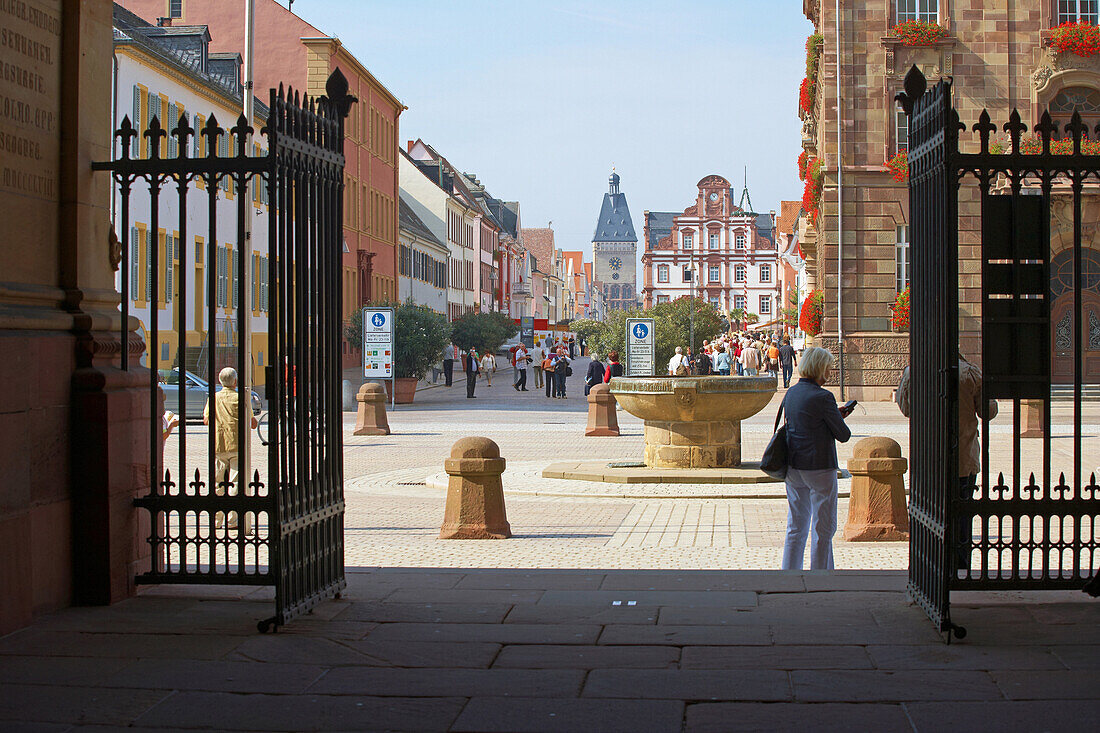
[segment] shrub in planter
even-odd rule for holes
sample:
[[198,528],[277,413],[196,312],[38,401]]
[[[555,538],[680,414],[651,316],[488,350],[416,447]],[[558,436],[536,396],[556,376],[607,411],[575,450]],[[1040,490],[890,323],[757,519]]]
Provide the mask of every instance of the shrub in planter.
[[[395,349],[394,370],[396,379],[423,379],[438,360],[444,347],[449,341],[450,329],[445,316],[425,306],[409,302],[403,304],[385,303],[378,305],[395,307]],[[351,346],[357,349],[362,348],[362,309],[355,311],[345,329],[345,336]]]
[[811,336],[819,335],[822,331],[824,311],[824,296],[822,291],[818,289],[810,292],[802,304],[799,320],[799,326],[802,331]]

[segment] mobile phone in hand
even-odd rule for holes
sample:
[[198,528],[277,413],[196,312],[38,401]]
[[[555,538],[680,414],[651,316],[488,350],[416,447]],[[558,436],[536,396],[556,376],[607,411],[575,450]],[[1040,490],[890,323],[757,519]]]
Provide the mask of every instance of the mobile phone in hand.
[[842,416],[846,417],[853,412],[855,407],[859,403],[855,400],[850,400],[841,407],[840,410]]

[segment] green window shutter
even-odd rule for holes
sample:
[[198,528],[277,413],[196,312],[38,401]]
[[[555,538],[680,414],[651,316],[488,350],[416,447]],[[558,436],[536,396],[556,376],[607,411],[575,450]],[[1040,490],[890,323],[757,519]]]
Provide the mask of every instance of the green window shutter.
[[174,238],[170,235],[166,235],[165,264],[164,262],[166,287],[165,290],[165,302],[169,304],[172,300],[173,284],[174,271],[173,273],[174,246]]
[[137,294],[138,290],[140,233],[136,227],[131,227],[131,239],[129,273],[129,294],[132,301],[138,300]]
[[[258,272],[254,272],[252,278],[250,279],[251,310],[255,311],[258,310],[258,288],[257,286]],[[256,264],[256,269],[259,270],[258,258],[253,258],[253,260]]]
[[166,128],[169,132],[168,141],[168,158],[176,158],[178,155],[178,141],[176,137],[171,135],[171,131],[177,126],[179,119],[178,107],[173,103],[169,103],[168,108]]
[[226,304],[226,251],[225,247],[219,247],[218,252],[218,305],[224,307]]
[[233,269],[232,294],[232,304],[233,308],[238,308],[238,298],[240,275],[240,267],[236,265]]
[[192,157],[197,158],[201,157],[201,138],[200,131],[204,122],[203,118],[199,115],[196,115],[195,120],[196,129],[193,138],[193,148]]
[[146,267],[145,300],[151,302],[155,301],[154,280],[154,273],[152,264],[154,249],[154,236],[152,232],[147,232],[146,237]]
[[133,105],[131,121],[135,129],[140,133],[134,137],[131,142],[131,149],[130,154],[131,158],[137,158],[139,154],[141,137],[140,134],[142,122],[141,119],[141,90],[136,84],[133,88]]

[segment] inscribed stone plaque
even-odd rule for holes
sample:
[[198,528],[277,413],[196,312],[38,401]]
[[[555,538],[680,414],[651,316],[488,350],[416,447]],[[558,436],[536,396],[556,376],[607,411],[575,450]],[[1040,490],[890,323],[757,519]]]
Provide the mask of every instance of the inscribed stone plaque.
[[59,188],[61,34],[61,0],[0,0],[0,220],[4,224],[5,236],[0,238],[0,250],[7,265],[1,279],[8,281],[39,283],[57,283],[56,253]]

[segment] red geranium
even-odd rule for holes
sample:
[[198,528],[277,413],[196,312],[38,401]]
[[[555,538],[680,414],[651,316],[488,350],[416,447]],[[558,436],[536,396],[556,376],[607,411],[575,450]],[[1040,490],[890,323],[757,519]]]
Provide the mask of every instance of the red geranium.
[[807,168],[809,161],[809,155],[807,150],[803,150],[798,157],[799,180],[803,181],[807,178]]
[[886,167],[892,172],[894,180],[900,182],[904,182],[908,180],[909,176],[909,172],[907,160],[907,151],[903,150],[886,162]]
[[814,336],[822,333],[824,312],[824,295],[820,289],[815,289],[808,294],[801,307],[799,322],[800,329],[809,335]]
[[947,36],[947,30],[937,24],[913,20],[898,24],[892,30],[892,35],[898,38],[902,45],[909,46],[930,46]]
[[1071,53],[1083,57],[1093,57],[1100,53],[1100,27],[1087,23],[1076,23],[1068,22],[1060,25],[1052,31],[1050,42],[1052,48],[1061,53]]
[[807,115],[812,112],[814,97],[812,84],[809,78],[804,78],[801,83],[799,93],[799,108],[802,115]]
[[819,213],[819,203],[823,185],[823,177],[821,171],[822,164],[819,158],[809,159],[805,167],[804,186],[802,201],[802,207],[809,215],[811,223],[816,224]]
[[893,309],[892,326],[895,331],[906,332],[909,330],[910,318],[910,286],[906,286],[904,290],[897,294]]

